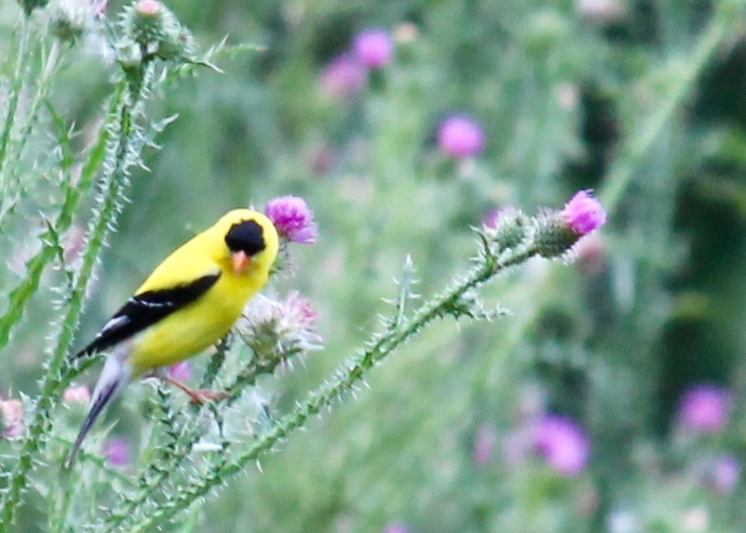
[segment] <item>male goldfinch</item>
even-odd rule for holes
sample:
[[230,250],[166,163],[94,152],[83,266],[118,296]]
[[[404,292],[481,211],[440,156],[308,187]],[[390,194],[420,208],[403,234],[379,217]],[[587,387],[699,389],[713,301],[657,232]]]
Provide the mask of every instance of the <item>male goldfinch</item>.
[[130,299],[103,327],[90,344],[79,352],[76,357],[107,350],[108,356],[93,392],[89,411],[83,423],[66,464],[71,465],[84,438],[107,403],[135,377],[145,375],[161,377],[182,388],[197,402],[212,397],[209,391],[196,391],[168,378],[164,368],[197,354],[226,335],[239,317],[246,302],[265,285],[279,249],[278,233],[272,221],[261,213],[246,209],[236,209],[225,214],[211,227],[191,239],[168,256],[151,274]]

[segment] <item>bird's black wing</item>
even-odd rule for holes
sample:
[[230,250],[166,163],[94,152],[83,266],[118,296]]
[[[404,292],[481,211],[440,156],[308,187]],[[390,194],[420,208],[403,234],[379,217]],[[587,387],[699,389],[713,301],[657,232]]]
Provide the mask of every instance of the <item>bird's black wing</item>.
[[219,280],[220,272],[201,277],[191,282],[166,289],[147,291],[134,296],[106,323],[90,344],[76,354],[75,358],[103,351],[133,336],[196,300],[211,288]]

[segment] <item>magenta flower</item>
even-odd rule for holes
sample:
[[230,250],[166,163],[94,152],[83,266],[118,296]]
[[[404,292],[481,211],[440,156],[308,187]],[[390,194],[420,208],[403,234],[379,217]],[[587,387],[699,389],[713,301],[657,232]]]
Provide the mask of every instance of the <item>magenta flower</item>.
[[354,39],[352,48],[355,55],[365,66],[373,69],[381,67],[391,61],[393,50],[393,44],[389,33],[381,29],[367,29],[358,34]]
[[587,234],[604,224],[606,222],[607,214],[600,202],[592,196],[592,191],[588,190],[583,190],[575,193],[567,203],[561,213],[561,215],[566,225],[577,235],[582,236]]
[[440,126],[438,132],[438,144],[442,152],[454,158],[463,158],[473,156],[479,153],[482,149],[484,145],[484,133],[480,124],[474,120],[464,115],[452,115],[443,121]]
[[348,97],[356,93],[366,85],[368,73],[365,65],[356,57],[350,54],[343,54],[332,59],[322,70],[319,77],[319,82],[323,93],[332,98]]
[[265,213],[274,223],[281,237],[289,241],[310,244],[315,243],[317,236],[317,227],[313,219],[313,213],[302,198],[294,196],[282,196],[269,201],[265,208]]
[[169,367],[168,372],[169,376],[174,379],[181,381],[185,380],[190,379],[192,374],[190,364],[188,360],[184,360]]
[[582,472],[586,465],[590,454],[590,443],[588,437],[577,423],[571,418],[559,415],[549,415],[540,421],[536,429],[535,442],[535,448],[546,460],[551,467],[559,473],[568,476],[573,476]]
[[708,384],[700,384],[687,389],[681,398],[678,409],[678,421],[684,427],[699,432],[717,432],[725,426],[728,418],[731,402],[730,393],[724,388]]
[[130,461],[130,449],[128,441],[121,437],[110,437],[106,443],[104,451],[107,459],[107,463],[112,466],[119,467],[127,466]]

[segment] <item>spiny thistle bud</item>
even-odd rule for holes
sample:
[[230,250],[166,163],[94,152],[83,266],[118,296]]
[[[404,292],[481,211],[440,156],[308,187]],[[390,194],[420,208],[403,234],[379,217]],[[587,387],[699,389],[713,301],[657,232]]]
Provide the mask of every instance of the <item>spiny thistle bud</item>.
[[100,2],[92,2],[88,0],[58,0],[52,5],[51,14],[50,30],[54,34],[61,40],[66,41],[76,41],[82,37],[85,32],[93,28],[95,20],[102,12],[105,7],[105,1],[102,6]]
[[316,327],[317,314],[308,300],[304,299],[298,292],[294,291],[289,293],[285,300],[279,301],[262,296],[254,298],[247,307],[238,325],[238,332],[254,353],[255,362],[263,369],[271,370],[280,362],[295,356],[305,355],[310,351],[319,349],[322,338]]
[[497,217],[483,224],[482,232],[487,241],[491,243],[492,253],[496,254],[502,251],[514,248],[523,242],[527,236],[530,228],[528,217],[518,209],[507,208],[500,210],[499,217]]
[[122,23],[125,39],[130,39],[138,44],[145,59],[155,57],[165,60],[171,60],[181,58],[190,58],[193,54],[193,40],[190,34],[171,10],[158,0],[139,0],[124,10]]
[[594,198],[589,190],[576,192],[567,203],[562,211],[545,213],[537,217],[536,240],[538,253],[544,257],[549,258],[561,256],[567,252],[577,240],[598,228],[606,222],[607,214],[600,202]]
[[136,42],[130,40],[126,40],[116,45],[116,56],[118,61],[125,70],[130,69],[134,69],[138,67],[142,64],[143,58],[141,48]]

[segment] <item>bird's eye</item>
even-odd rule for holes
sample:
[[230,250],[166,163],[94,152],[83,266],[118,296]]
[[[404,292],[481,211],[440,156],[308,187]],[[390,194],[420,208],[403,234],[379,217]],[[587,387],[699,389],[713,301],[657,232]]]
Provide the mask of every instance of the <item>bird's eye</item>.
[[251,257],[265,249],[266,245],[263,234],[262,228],[255,220],[246,220],[235,224],[231,227],[225,237],[225,241],[229,249],[234,252],[238,251],[242,251]]

